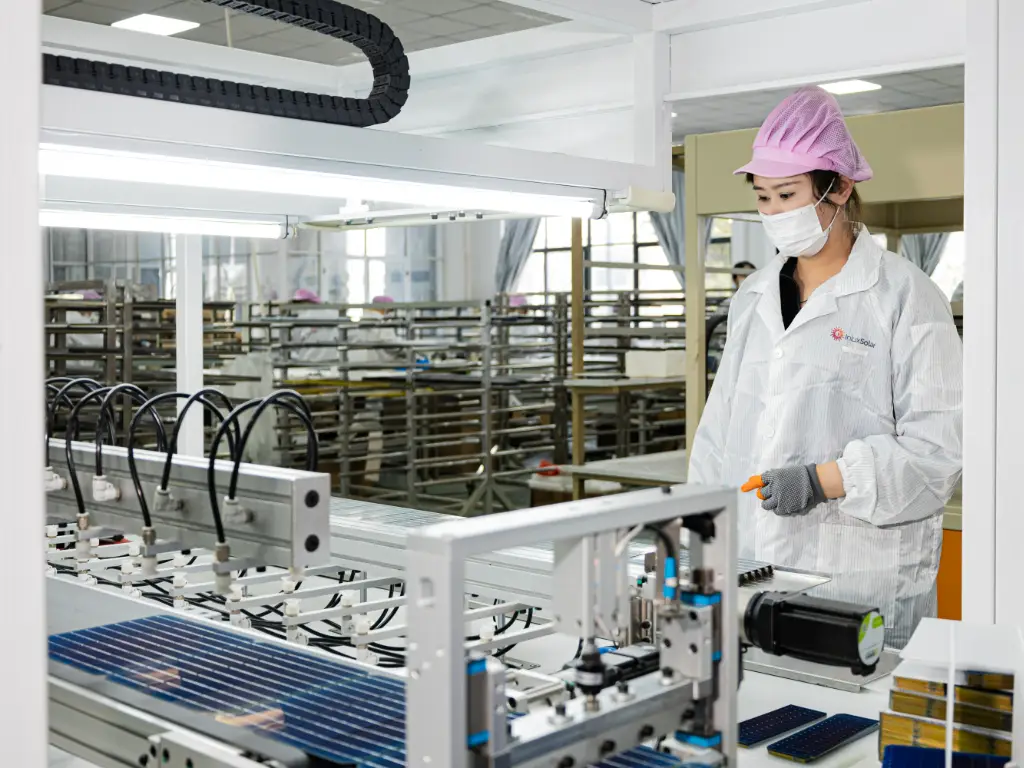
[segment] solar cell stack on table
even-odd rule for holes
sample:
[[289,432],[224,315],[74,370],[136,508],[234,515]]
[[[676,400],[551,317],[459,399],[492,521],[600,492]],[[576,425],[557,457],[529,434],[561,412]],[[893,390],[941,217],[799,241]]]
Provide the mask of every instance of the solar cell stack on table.
[[[405,687],[402,680],[340,664],[301,650],[294,650],[201,623],[172,616],[158,616],[50,636],[49,649],[50,659],[207,714],[221,722],[248,727],[326,761],[361,768],[405,768]],[[637,748],[600,763],[601,768],[680,768],[679,760],[647,748]]]

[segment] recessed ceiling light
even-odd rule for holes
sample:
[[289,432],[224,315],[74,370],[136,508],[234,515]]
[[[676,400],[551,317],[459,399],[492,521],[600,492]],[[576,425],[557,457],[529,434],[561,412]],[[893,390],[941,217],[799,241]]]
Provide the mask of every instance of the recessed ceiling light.
[[674,118],[678,117],[678,113],[673,111],[671,114],[673,118]]
[[821,88],[835,95],[846,95],[877,90],[882,89],[881,85],[867,81],[857,79],[853,79],[824,84],[821,84]]
[[193,22],[151,14],[142,14],[110,24],[114,27],[164,36],[169,36],[197,28],[200,24]]

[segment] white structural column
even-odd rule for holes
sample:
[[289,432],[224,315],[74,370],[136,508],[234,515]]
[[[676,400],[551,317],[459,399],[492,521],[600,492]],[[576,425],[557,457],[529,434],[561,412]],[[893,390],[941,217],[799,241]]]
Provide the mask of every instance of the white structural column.
[[[964,327],[965,402],[964,407],[963,558],[963,619],[987,624],[996,620],[997,530],[998,488],[997,479],[1001,474],[1002,445],[997,452],[997,437],[1016,431],[1008,421],[1005,431],[1000,427],[997,408],[1003,404],[998,398],[1003,370],[997,367],[997,346],[1007,343],[999,338],[1000,315],[1016,305],[1014,298],[1004,307],[999,297],[1000,259],[1000,188],[1015,175],[1003,165],[1005,140],[1000,129],[1002,81],[1007,79],[1000,63],[1009,52],[1003,50],[999,28],[1002,0],[977,0],[967,18],[967,44],[965,138],[965,230],[969,242],[965,258],[964,305],[969,316]],[[1010,511],[1017,510],[1017,500],[1010,497]],[[1018,213],[1010,210],[1010,220],[1019,221]],[[1016,344],[1015,333],[1005,333]],[[1003,205],[1011,205],[1012,196]]]
[[[6,374],[0,403],[0,475],[5,495],[5,533],[11,541],[38,542],[45,525],[42,448],[38,442],[44,409],[43,275],[38,217],[38,164],[37,160],[40,68],[39,23],[41,9],[39,0],[22,0],[5,6],[5,16],[0,26],[0,60],[5,74],[5,115],[0,125],[0,251],[3,255],[4,282],[10,289],[0,307],[0,367]],[[45,580],[41,549],[32,545],[12,547],[0,563],[0,573],[5,584],[18,584],[18,608],[8,621],[8,631],[0,632],[0,688],[10,696],[0,722],[0,766],[44,768],[47,758],[46,623]]]
[[[998,31],[998,40],[990,46],[999,52],[994,80],[997,84],[996,119],[998,156],[986,155],[974,146],[981,139],[967,137],[968,154],[966,159],[972,173],[979,173],[985,158],[994,164],[988,167],[988,183],[997,180],[996,214],[997,240],[995,274],[987,274],[987,285],[996,285],[995,320],[991,335],[996,342],[995,367],[995,412],[990,415],[996,425],[995,504],[995,620],[1003,624],[1024,624],[1024,602],[1021,598],[1019,581],[1020,545],[1024,538],[1024,517],[1021,513],[1019,483],[1024,473],[1024,453],[1021,449],[1021,435],[1024,428],[1024,400],[1020,397],[1024,382],[1024,359],[1017,331],[1024,323],[1019,287],[1024,284],[1024,239],[1016,183],[1024,173],[1024,147],[1020,142],[1020,128],[1024,115],[1020,86],[1024,71],[1024,48],[1020,43],[1024,30],[1024,4],[1014,0],[999,0],[992,24]],[[970,289],[970,311],[986,300]],[[978,203],[966,197],[966,203],[972,211]],[[973,251],[973,229],[967,231]],[[965,280],[965,288],[974,278],[972,272]],[[966,429],[973,429],[971,422],[965,419]],[[977,14],[972,1],[970,15]],[[974,598],[965,591],[967,602]]]
[[[202,237],[193,235],[176,235],[173,242],[177,275],[176,312],[176,357],[177,389],[181,392],[194,393],[204,387],[203,370],[204,355],[203,344],[203,276]],[[180,431],[177,448],[179,453],[192,456],[204,456],[203,416],[201,408],[194,406],[190,410]],[[179,410],[185,401],[179,401]]]
[[663,191],[671,191],[672,147],[671,106],[665,100],[670,86],[670,37],[662,33],[641,33],[633,37],[634,64],[634,163],[658,168],[658,180]]

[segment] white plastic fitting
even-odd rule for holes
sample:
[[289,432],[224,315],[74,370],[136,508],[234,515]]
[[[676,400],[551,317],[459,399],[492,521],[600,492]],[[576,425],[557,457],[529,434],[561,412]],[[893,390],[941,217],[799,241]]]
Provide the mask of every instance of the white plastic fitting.
[[47,493],[66,489],[68,485],[68,481],[54,471],[52,467],[46,467],[44,471],[44,486]]
[[233,584],[231,588],[231,594],[229,599],[234,600],[241,600],[245,595],[244,589],[242,585]]
[[105,502],[116,501],[120,499],[120,489],[112,483],[107,480],[105,475],[93,476],[92,487],[94,501],[101,502]]
[[172,566],[177,569],[180,569],[186,567],[188,563],[188,559],[184,554],[179,553],[174,556],[172,562]]
[[178,573],[173,575],[172,580],[172,587],[176,589],[182,589],[186,587],[188,582],[186,575]]
[[301,601],[296,599],[291,600],[286,600],[284,611],[286,617],[298,617],[300,614]]
[[233,576],[229,573],[227,574],[215,574],[215,590],[217,594],[224,595],[229,594],[233,581]]
[[157,575],[158,561],[157,557],[154,555],[143,557],[141,567],[143,575],[150,577]]
[[132,575],[134,572],[134,565],[131,561],[127,561],[122,563],[120,569],[122,575]]
[[362,616],[355,621],[355,635],[366,635],[370,630],[370,623],[369,618]]
[[141,556],[141,546],[140,542],[136,541],[130,541],[128,544],[128,556],[135,558]]
[[59,527],[56,525],[47,525],[46,528],[46,534],[47,538],[56,538],[59,534]]
[[340,605],[343,607],[351,607],[355,604],[356,598],[356,594],[352,592],[342,592],[341,594]]
[[297,582],[289,576],[282,577],[281,590],[284,593],[291,594],[296,590]]
[[495,635],[495,628],[494,623],[488,620],[487,622],[483,623],[479,631],[479,636],[482,641],[492,641]]

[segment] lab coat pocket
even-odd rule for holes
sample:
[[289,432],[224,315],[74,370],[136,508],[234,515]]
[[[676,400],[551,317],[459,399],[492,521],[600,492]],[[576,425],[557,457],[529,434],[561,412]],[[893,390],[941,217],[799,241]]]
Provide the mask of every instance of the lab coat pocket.
[[842,353],[846,356],[851,357],[855,359],[859,359],[867,356],[869,350],[866,348],[859,347],[846,344],[841,347]]
[[831,576],[832,581],[814,591],[817,596],[839,600],[869,607],[876,607],[882,612],[887,628],[894,625],[899,562],[900,528],[879,528],[866,524],[826,524],[819,525],[818,570]]

